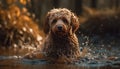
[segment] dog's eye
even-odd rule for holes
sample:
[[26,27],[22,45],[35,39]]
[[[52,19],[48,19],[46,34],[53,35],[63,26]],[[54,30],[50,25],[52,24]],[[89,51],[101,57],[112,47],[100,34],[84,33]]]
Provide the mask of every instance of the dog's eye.
[[54,23],[58,22],[57,21],[57,19],[55,19],[51,22]]
[[62,19],[64,23],[68,23],[67,19],[64,18]]

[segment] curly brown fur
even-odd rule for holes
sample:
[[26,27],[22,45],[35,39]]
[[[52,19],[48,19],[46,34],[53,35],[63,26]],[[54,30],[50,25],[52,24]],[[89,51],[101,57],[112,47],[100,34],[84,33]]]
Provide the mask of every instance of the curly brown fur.
[[80,57],[80,53],[78,40],[75,33],[79,26],[79,22],[77,17],[73,14],[75,13],[73,13],[67,9],[63,8],[62,9],[60,8],[58,9],[53,9],[47,14],[44,26],[44,31],[47,35],[47,36],[44,43],[44,48],[43,50],[45,53],[46,58],[51,61],[59,63],[70,62],[74,61],[78,58]]

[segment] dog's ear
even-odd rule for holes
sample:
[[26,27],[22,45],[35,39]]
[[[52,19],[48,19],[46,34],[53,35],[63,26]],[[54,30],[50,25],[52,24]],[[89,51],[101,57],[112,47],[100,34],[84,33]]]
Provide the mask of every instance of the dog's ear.
[[50,13],[48,12],[45,18],[44,24],[43,25],[43,29],[45,34],[48,34],[50,28],[49,23],[49,21]]
[[71,21],[72,29],[73,33],[75,33],[79,27],[79,22],[78,17],[74,14],[72,12]]

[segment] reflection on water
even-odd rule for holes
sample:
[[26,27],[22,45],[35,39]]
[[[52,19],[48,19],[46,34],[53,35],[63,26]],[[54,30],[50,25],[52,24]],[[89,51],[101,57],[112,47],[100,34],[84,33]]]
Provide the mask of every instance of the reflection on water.
[[20,59],[20,56],[0,56],[0,69],[120,69],[120,45],[119,47],[120,43],[118,42],[120,42],[119,38],[109,38],[106,36],[101,38],[101,37],[96,36],[92,37],[82,36],[79,41],[80,41],[81,51],[83,48],[87,48],[88,52],[85,56],[85,57],[81,59],[77,62],[73,64],[52,64],[47,62],[47,61],[40,59],[36,59],[32,60],[28,59]]
[[119,69],[119,66],[102,65],[102,64],[97,66],[96,64],[90,64],[92,65],[88,64],[90,65],[84,64],[48,64],[44,62],[46,61],[38,60],[29,60],[23,59],[25,60],[20,60],[16,59],[18,60],[12,59],[10,60],[0,60],[0,69]]

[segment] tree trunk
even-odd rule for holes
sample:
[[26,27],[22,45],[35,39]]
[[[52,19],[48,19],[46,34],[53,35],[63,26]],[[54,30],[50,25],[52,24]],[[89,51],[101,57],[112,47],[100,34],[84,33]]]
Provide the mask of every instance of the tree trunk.
[[91,0],[91,7],[93,8],[97,8],[97,0]]
[[54,0],[52,1],[53,5],[54,8],[58,8],[59,6],[59,0]]
[[82,11],[82,0],[75,0],[75,11],[77,15],[80,15]]

